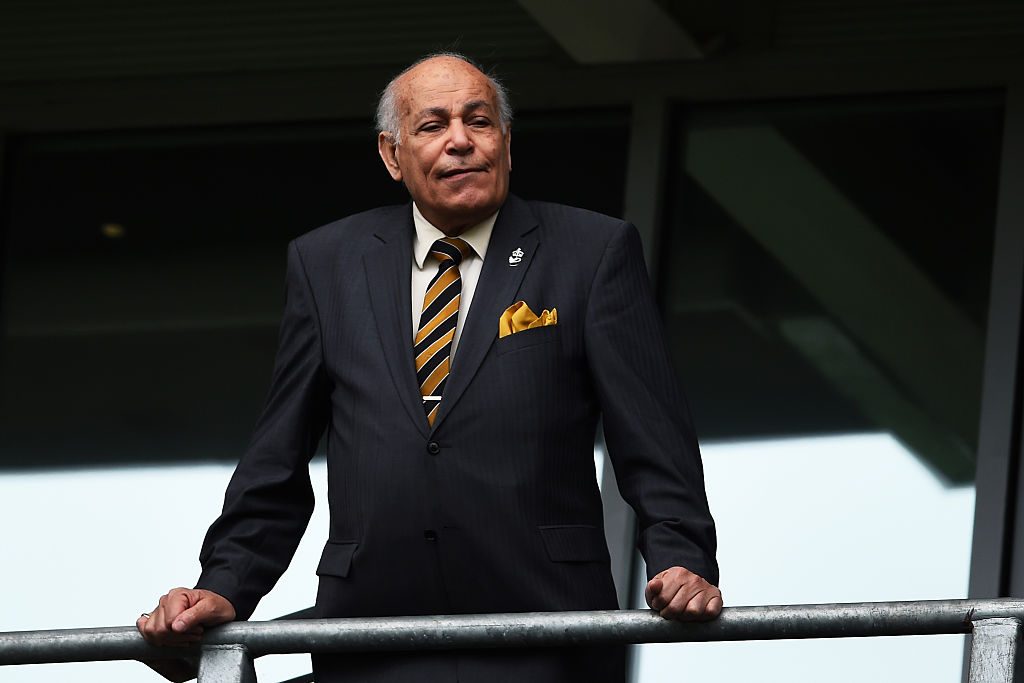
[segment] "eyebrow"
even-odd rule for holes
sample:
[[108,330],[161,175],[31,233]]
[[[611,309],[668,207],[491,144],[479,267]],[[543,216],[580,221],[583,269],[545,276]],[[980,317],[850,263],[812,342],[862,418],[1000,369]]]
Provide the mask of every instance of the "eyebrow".
[[[444,107],[430,107],[420,111],[417,118],[421,119],[427,116],[431,116],[446,117],[450,116],[450,110]],[[462,113],[470,112],[479,109],[491,109],[491,104],[486,100],[473,100],[464,104],[461,110]]]
[[475,100],[468,102],[463,106],[462,111],[465,112],[471,111],[482,108],[486,109],[490,109],[491,107],[490,103],[485,100]]

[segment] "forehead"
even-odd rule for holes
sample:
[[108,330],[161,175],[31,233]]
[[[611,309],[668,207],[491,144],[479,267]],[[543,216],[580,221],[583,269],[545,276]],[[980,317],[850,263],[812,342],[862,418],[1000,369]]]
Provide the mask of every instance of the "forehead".
[[399,82],[400,107],[403,116],[417,113],[424,109],[439,107],[453,111],[460,109],[465,102],[484,100],[496,109],[495,93],[487,77],[471,65],[461,60],[446,57],[432,59],[419,65],[404,75]]

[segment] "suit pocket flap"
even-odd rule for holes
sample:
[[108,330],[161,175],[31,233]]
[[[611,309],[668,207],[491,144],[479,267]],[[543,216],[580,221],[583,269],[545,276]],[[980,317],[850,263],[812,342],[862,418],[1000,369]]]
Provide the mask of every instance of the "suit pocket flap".
[[541,327],[525,330],[497,339],[495,345],[496,352],[501,354],[516,350],[557,341],[560,328],[555,324]]
[[601,530],[597,527],[589,525],[551,525],[538,527],[549,557],[553,562],[590,562],[603,561],[609,558],[605,539]]
[[354,553],[358,546],[357,542],[328,542],[325,546],[315,574],[321,576],[332,576],[344,578],[349,574]]

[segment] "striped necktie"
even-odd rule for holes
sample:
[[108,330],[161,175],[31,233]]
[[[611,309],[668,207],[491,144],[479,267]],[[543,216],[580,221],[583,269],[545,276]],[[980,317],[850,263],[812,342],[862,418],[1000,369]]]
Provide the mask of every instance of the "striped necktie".
[[425,295],[418,329],[414,341],[415,366],[428,422],[433,425],[449,372],[452,344],[456,329],[462,288],[461,277],[458,267],[462,260],[472,252],[469,244],[460,238],[443,238],[434,242],[429,255],[439,261],[438,271],[428,286]]

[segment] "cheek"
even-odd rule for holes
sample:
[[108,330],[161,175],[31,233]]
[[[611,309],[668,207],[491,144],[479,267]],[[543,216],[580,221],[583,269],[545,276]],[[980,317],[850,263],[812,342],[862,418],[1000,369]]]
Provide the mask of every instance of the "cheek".
[[496,161],[496,165],[500,168],[507,170],[511,169],[511,157],[508,149],[502,143],[495,152]]
[[429,183],[429,168],[425,168],[417,163],[416,165],[408,167],[404,170],[404,180],[407,184],[418,187],[426,187]]
[[436,153],[428,145],[422,147],[406,147],[405,154],[401,157],[402,167],[402,172],[409,178],[415,177],[422,183],[424,177],[428,177],[438,157]]

